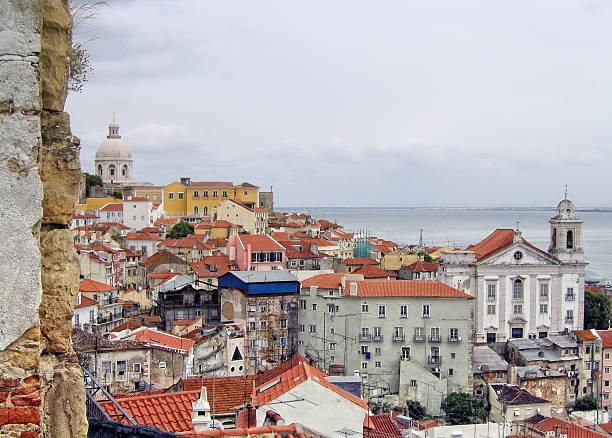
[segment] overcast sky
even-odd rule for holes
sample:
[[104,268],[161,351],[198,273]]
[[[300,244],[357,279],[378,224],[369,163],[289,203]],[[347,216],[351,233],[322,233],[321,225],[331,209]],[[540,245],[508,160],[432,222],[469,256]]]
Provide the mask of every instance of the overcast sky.
[[555,206],[568,183],[570,196],[578,206],[612,206],[610,179],[612,160],[612,1],[465,1],[288,1],[118,0],[102,7],[95,25],[80,30],[79,38],[97,37],[87,45],[95,72],[81,94],[70,94],[66,108],[71,114],[73,133],[82,139],[81,159],[84,171],[92,172],[94,152],[106,136],[113,111],[134,157],[135,179],[163,185],[187,175],[195,180],[247,181],[267,189],[273,184],[277,206]]

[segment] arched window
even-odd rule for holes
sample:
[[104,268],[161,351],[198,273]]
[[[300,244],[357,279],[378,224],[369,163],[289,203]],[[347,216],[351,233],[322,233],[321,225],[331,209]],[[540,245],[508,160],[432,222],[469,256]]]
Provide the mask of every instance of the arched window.
[[114,177],[115,175],[115,167],[114,165],[110,165],[109,168],[109,175],[110,177]]
[[524,292],[523,281],[519,279],[516,279],[513,284],[513,299],[523,299],[524,297]]
[[208,216],[208,207],[206,206],[204,206],[203,210],[203,214],[204,216]]
[[127,165],[124,165],[122,168],[122,175],[123,177],[127,177],[128,173],[128,169]]
[[98,174],[101,178],[103,175],[103,169],[102,165],[98,165]]
[[553,228],[552,231],[552,237],[551,235],[552,243],[552,247],[555,248],[556,248],[556,228]]
[[194,206],[193,211],[194,215],[198,215],[199,213],[199,208],[196,204],[196,206]]
[[566,242],[566,246],[568,249],[572,249],[574,246],[573,232],[572,230],[568,230],[567,233]]

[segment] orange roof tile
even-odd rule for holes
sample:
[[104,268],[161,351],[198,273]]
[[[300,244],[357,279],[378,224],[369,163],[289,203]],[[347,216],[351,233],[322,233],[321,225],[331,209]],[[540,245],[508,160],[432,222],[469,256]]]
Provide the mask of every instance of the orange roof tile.
[[123,207],[122,203],[109,203],[105,205],[98,211],[123,211]]
[[155,221],[154,225],[173,225],[177,223],[178,223],[179,219],[177,218],[159,218]]
[[218,220],[211,226],[214,228],[221,228],[240,227],[237,225],[235,225],[228,221],[224,220]]
[[265,235],[255,235],[243,234],[238,236],[241,241],[244,248],[247,248],[250,243],[252,251],[264,251],[268,250],[270,251],[274,250],[278,251],[279,250],[283,251],[285,248],[276,241],[276,240],[269,236]]
[[[514,229],[497,229],[478,244],[467,246],[466,250],[475,252],[476,260],[480,260],[512,244],[514,237]],[[522,237],[522,242],[534,250],[542,254],[552,258],[551,255],[531,244]]]
[[136,197],[131,197],[131,198],[124,201],[125,202],[151,202],[151,200],[147,198],[143,197],[139,197],[135,196]]
[[438,271],[438,263],[426,262],[419,260],[403,268],[413,272],[433,272]]
[[236,408],[251,402],[254,375],[249,375],[245,376],[217,377],[214,378],[191,378],[182,380],[184,391],[199,390],[203,386],[207,387],[209,401],[212,407],[213,382],[214,383],[215,407],[217,413],[234,413]]
[[352,272],[352,274],[361,274],[365,278],[378,278],[393,277],[397,277],[397,274],[382,269],[375,265],[363,265],[358,269]]
[[393,420],[389,414],[382,414],[378,415],[367,416],[364,422],[363,438],[401,438],[402,436],[401,432],[396,427]]
[[316,286],[323,289],[339,289],[341,285],[341,280],[344,275],[343,273],[333,273],[329,274],[322,274],[311,277],[307,279],[302,282],[302,287],[307,287]]
[[112,286],[90,279],[86,279],[81,282],[78,289],[82,292],[102,292],[116,290],[116,287]]
[[[422,280],[404,280],[400,281],[392,280],[376,280],[374,281],[357,281],[357,296],[366,297],[420,297],[443,298],[455,298],[474,299],[474,297],[458,290],[438,281]],[[344,295],[350,295],[350,288],[348,280],[344,291]]]
[[590,330],[575,330],[576,335],[583,341],[590,341],[598,339],[596,335]]
[[76,304],[74,308],[77,309],[90,306],[97,306],[98,302],[91,299],[87,297],[82,295],[80,300],[80,304]]
[[368,264],[373,265],[377,265],[380,263],[374,259],[362,257],[364,258],[348,258],[343,262],[347,265],[363,265]]
[[199,188],[234,188],[234,184],[231,182],[191,182],[190,187]]
[[168,334],[160,331],[146,329],[135,333],[129,336],[134,339],[132,340],[148,343],[156,347],[163,348],[161,349],[177,350],[182,353],[187,354],[194,345],[195,341]]
[[132,233],[128,233],[125,237],[126,240],[138,240],[159,241],[163,241],[160,237],[155,235],[148,232],[140,233],[141,232],[135,233],[136,232]]
[[550,432],[561,435],[561,434],[565,435],[569,438],[609,438],[609,435],[601,433],[556,417],[550,417],[532,425],[532,428],[545,433]]
[[142,326],[143,325],[136,323],[132,318],[127,321],[123,323],[111,330],[109,331],[114,332],[120,332],[127,329],[128,330],[134,330]]
[[612,330],[598,330],[597,332],[602,341],[602,347],[605,348],[612,348]]

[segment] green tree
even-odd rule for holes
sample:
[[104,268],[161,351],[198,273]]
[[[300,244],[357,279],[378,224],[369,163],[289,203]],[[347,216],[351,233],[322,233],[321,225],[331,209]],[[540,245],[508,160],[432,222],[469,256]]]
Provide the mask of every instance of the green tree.
[[86,179],[86,196],[89,196],[91,187],[96,186],[103,186],[103,182],[100,176],[91,174],[85,173]]
[[590,395],[577,399],[574,406],[574,410],[579,411],[585,411],[596,410],[598,407],[597,399]]
[[193,225],[191,225],[183,221],[181,221],[174,225],[166,237],[171,238],[181,238],[194,233],[194,229]]
[[117,199],[123,199],[123,196],[121,192],[115,191],[110,195],[113,197]]
[[419,250],[418,254],[422,259],[423,261],[427,262],[436,263],[436,260],[434,259],[428,254],[423,250]]
[[602,294],[585,291],[585,298],[584,309],[585,307],[584,326],[585,329],[597,329],[602,330],[607,329],[609,323],[612,318],[612,306],[610,300]]
[[448,395],[443,401],[441,406],[446,414],[448,422],[453,425],[479,423],[483,422],[486,417],[486,413],[483,404],[478,398],[471,394],[454,392]]
[[408,409],[408,413],[410,417],[415,420],[419,420],[426,419],[428,416],[425,408],[419,401],[415,400],[407,400],[406,402]]

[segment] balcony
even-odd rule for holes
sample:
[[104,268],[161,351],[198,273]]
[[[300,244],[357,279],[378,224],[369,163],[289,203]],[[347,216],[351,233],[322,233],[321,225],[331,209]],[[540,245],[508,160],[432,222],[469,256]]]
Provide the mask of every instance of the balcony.
[[372,341],[372,335],[368,334],[363,334],[363,333],[359,335],[359,341],[362,342],[367,342]]
[[419,335],[415,334],[414,337],[414,342],[425,342],[426,338],[425,339],[425,335]]
[[448,338],[448,342],[451,343],[453,343],[460,342],[460,338],[457,336],[450,336],[449,334]]
[[441,341],[441,337],[438,335],[430,335],[429,338],[429,342],[434,343],[440,343]]
[[565,321],[566,324],[573,324],[574,322],[574,317],[566,316]]
[[382,342],[383,340],[383,335],[373,335],[372,340],[372,341],[377,342]]
[[573,294],[566,294],[565,296],[565,300],[568,301],[574,301],[575,299],[575,295]]
[[393,335],[393,342],[404,342],[405,340],[405,335],[403,334],[397,334],[397,333]]
[[441,356],[437,355],[430,355],[428,358],[428,362],[431,364],[440,364],[441,362]]
[[410,355],[406,355],[402,354],[400,358],[401,361],[408,361],[412,358],[411,357]]

